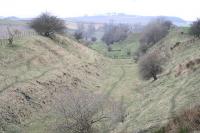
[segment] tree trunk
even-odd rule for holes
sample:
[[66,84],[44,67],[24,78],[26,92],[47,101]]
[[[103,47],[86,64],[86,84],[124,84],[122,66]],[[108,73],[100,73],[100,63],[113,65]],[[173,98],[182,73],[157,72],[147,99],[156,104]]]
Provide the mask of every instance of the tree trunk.
[[155,74],[152,75],[154,79],[154,81],[157,80],[157,75]]

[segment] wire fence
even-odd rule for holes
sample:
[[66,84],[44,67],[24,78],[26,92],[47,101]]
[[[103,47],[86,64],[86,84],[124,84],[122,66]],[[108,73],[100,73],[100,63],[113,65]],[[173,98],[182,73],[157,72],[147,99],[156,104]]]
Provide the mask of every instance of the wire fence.
[[[24,38],[25,37],[34,36],[38,35],[38,33],[34,31],[24,31],[14,34],[13,38],[14,40]],[[10,38],[8,34],[4,35],[4,36],[0,38],[0,45],[2,46],[3,45],[7,45],[9,42],[8,38],[9,39]]]

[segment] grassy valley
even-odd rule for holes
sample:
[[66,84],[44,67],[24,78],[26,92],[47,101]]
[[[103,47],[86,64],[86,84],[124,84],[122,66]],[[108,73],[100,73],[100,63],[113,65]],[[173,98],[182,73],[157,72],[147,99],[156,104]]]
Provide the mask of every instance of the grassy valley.
[[154,81],[152,79],[145,81],[141,79],[138,70],[138,64],[133,59],[133,55],[139,46],[139,33],[134,33],[130,35],[124,40],[111,45],[111,50],[109,52],[106,44],[99,40],[87,47],[70,37],[60,35],[56,35],[54,39],[38,35],[16,38],[12,46],[6,45],[0,45],[0,99],[1,103],[0,107],[1,115],[1,120],[6,119],[8,124],[3,121],[0,124],[5,124],[5,129],[7,132],[38,133],[49,133],[54,124],[56,115],[53,111],[56,97],[60,97],[64,92],[76,90],[83,90],[98,94],[104,94],[110,98],[116,100],[122,99],[126,110],[124,120],[116,124],[112,132],[115,133],[129,133],[152,132],[164,126],[171,120],[185,110],[193,107],[199,105],[200,99],[199,84],[200,78],[200,40],[188,34],[188,28],[175,27],[170,29],[169,34],[154,45],[147,51],[150,52],[157,50],[167,57],[166,63],[163,66],[164,70],[163,73],[158,75],[158,80]]

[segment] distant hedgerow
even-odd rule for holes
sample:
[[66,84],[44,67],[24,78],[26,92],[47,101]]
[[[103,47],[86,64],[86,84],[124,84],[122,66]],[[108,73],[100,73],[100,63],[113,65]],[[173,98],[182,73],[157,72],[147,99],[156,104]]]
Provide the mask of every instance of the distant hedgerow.
[[135,56],[136,60],[138,60],[140,56],[141,56],[147,52],[147,50],[159,41],[164,37],[167,35],[169,30],[172,25],[173,24],[169,21],[161,19],[156,19],[158,20],[155,20],[149,23],[143,30],[143,31],[140,36],[140,44]]

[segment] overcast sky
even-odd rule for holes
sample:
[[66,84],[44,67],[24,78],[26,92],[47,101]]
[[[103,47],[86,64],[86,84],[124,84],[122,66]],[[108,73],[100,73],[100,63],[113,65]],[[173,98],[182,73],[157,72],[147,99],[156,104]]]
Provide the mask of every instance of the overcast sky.
[[62,17],[68,17],[88,15],[96,15],[108,13],[123,13],[135,15],[155,16],[159,15],[170,16],[177,16],[182,18],[186,20],[194,20],[200,16],[200,0],[0,0],[0,16],[6,16],[29,17],[34,17],[43,12],[47,11],[55,15]]

